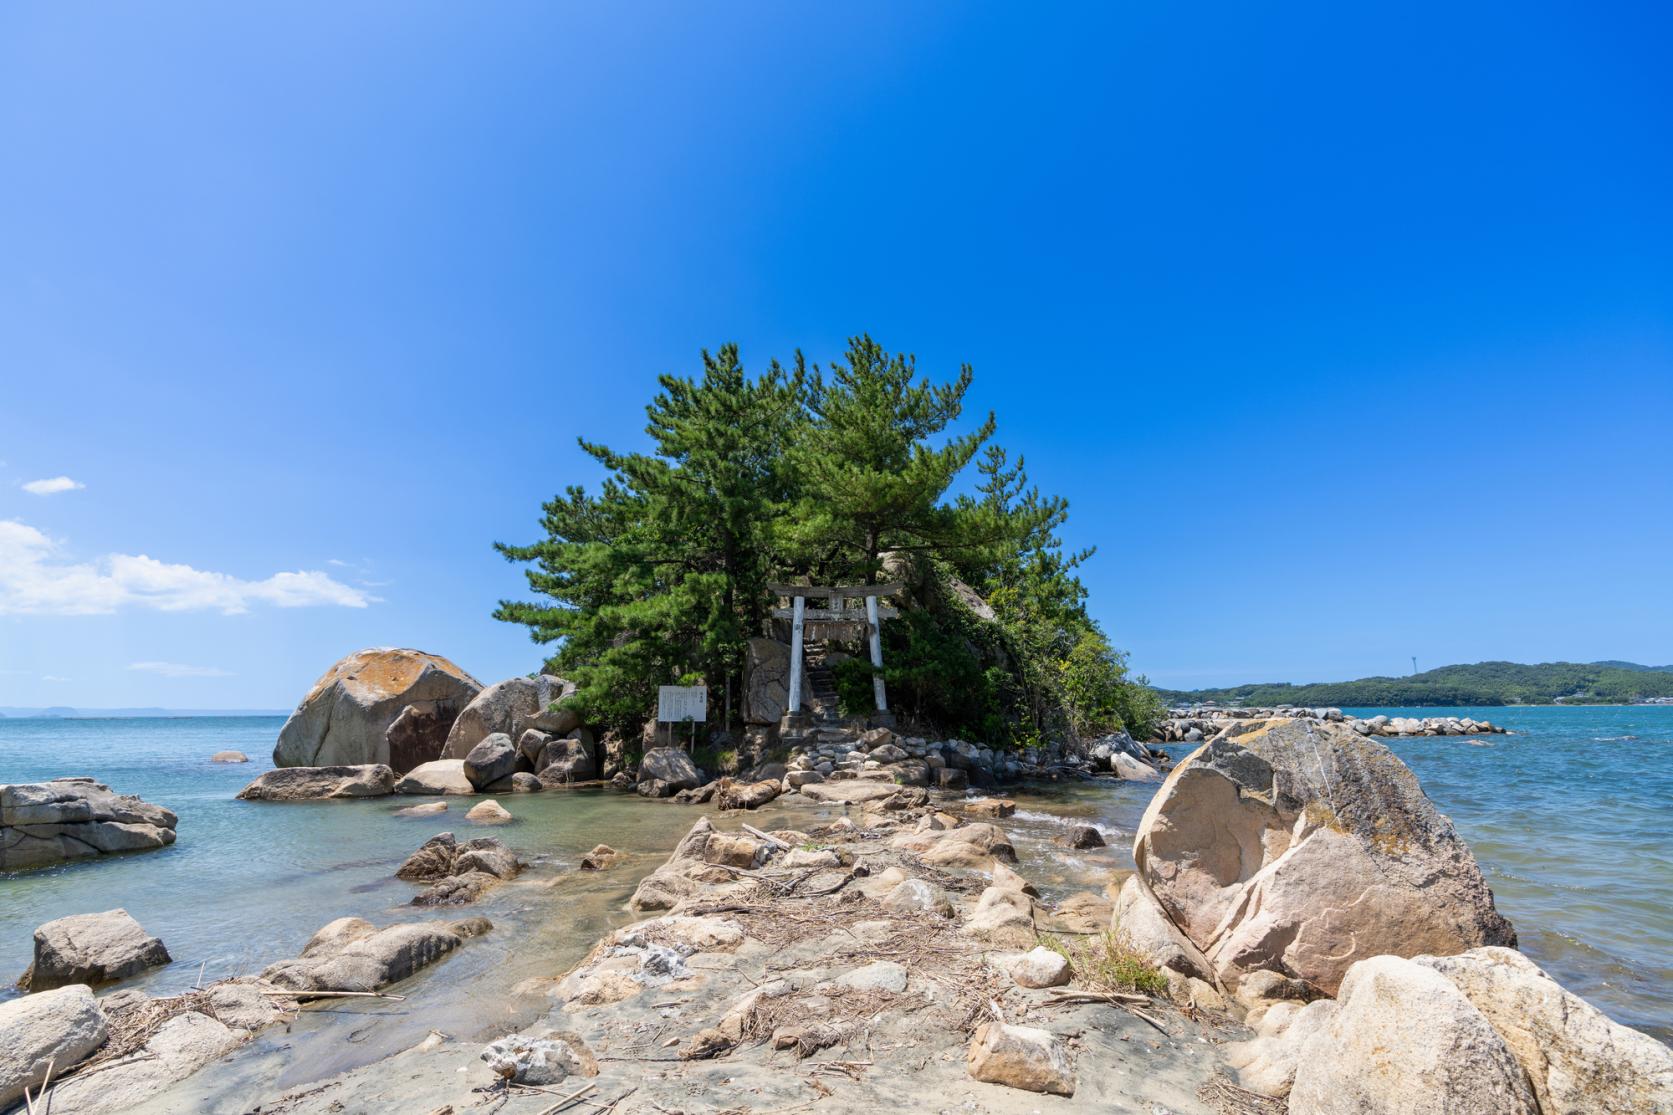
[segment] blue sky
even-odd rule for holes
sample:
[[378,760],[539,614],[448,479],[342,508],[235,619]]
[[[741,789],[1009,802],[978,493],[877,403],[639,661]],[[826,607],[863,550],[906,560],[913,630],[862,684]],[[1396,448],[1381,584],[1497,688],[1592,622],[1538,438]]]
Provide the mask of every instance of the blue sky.
[[1666,11],[1651,5],[1221,6],[775,5],[505,5],[118,5],[6,5],[0,27],[0,704],[287,708],[336,657],[363,645],[410,644],[446,654],[486,681],[532,669],[539,651],[488,612],[523,583],[489,543],[532,539],[542,499],[597,474],[574,437],[635,447],[656,373],[696,369],[698,349],[735,339],[756,365],[800,348],[823,360],[863,329],[941,374],[974,365],[973,408],[998,411],[1000,438],[1072,504],[1071,543],[1100,547],[1087,572],[1095,613],[1140,669],[1168,685],[1331,679],[1486,658],[1673,661],[1673,109]]

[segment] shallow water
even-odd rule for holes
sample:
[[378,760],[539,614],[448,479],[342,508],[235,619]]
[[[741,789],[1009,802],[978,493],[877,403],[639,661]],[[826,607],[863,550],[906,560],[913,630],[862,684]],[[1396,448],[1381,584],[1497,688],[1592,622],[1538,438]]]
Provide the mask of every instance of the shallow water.
[[[497,928],[402,989],[408,1001],[310,1011],[296,1026],[261,1039],[290,1050],[284,1082],[306,1081],[410,1045],[431,1027],[475,1038],[529,1024],[544,1009],[542,999],[510,993],[525,977],[557,975],[579,959],[605,929],[629,920],[623,906],[640,877],[661,861],[701,811],[597,790],[506,796],[517,823],[493,830],[536,863],[524,877],[466,910],[426,911],[406,905],[418,887],[392,878],[395,865],[436,831],[478,832],[461,817],[468,798],[440,818],[398,819],[393,810],[427,798],[281,804],[237,802],[235,792],[266,768],[281,717],[102,720],[0,720],[0,783],[90,773],[116,790],[168,806],[181,816],[178,841],[170,849],[0,877],[0,986],[27,966],[33,927],[58,916],[123,906],[167,944],[176,962],[133,983],[158,994],[242,973],[295,954],[316,929],[334,918],[356,914],[380,924],[420,917],[488,916]],[[1526,734],[1483,738],[1484,747],[1446,738],[1391,742],[1471,843],[1527,952],[1563,982],[1625,1022],[1672,1039],[1673,860],[1661,842],[1673,818],[1673,708],[1473,710]],[[1131,868],[1130,839],[1154,787],[1102,780],[1017,791],[1018,814],[1003,823],[1047,900],[1103,886],[1116,868]],[[1074,823],[1096,823],[1111,846],[1072,852],[1050,842]],[[571,873],[580,855],[601,841],[628,854],[599,876]],[[763,811],[756,824],[810,824],[841,809],[784,806]],[[312,1040],[343,1014],[367,1016],[349,1037]],[[206,756],[229,747],[251,755],[248,765],[210,765]]]

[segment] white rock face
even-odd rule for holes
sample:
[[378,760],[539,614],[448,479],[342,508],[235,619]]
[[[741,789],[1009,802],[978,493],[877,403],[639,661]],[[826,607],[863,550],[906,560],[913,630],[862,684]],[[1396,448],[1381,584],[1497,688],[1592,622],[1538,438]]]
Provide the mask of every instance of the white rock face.
[[1049,1032],[1038,1028],[1010,1025],[995,1021],[983,1024],[972,1037],[967,1056],[967,1072],[975,1080],[1042,1093],[1072,1096],[1075,1090],[1075,1078],[1064,1044]]
[[1530,1079],[1543,1115],[1576,1115],[1593,1112],[1640,1112],[1673,1113],[1673,1049],[1642,1033],[1614,1022],[1600,1011],[1560,986],[1529,959],[1511,949],[1488,947],[1449,957],[1419,957],[1416,963],[1434,969],[1453,983],[1502,1037]]
[[0,1110],[23,1098],[24,1088],[39,1088],[51,1063],[55,1077],[81,1062],[107,1040],[107,1022],[89,988],[84,985],[74,985],[0,1002]]
[[54,1088],[51,1109],[84,1115],[117,1115],[128,1111],[194,1073],[241,1043],[245,1035],[204,1014],[190,1011],[168,1020],[144,1046],[143,1056],[124,1061],[87,1076],[73,1078]]
[[1067,985],[1072,977],[1071,965],[1064,955],[1042,946],[1038,946],[1012,963],[1009,969],[1011,976],[1019,986],[1027,988],[1044,988]]
[[481,690],[481,684],[445,657],[410,649],[374,648],[354,652],[332,666],[313,686],[281,729],[273,756],[276,767],[307,767],[385,764],[402,773],[411,763],[396,764],[386,733],[408,707],[451,717],[467,706]]
[[1356,963],[1341,984],[1338,1003],[1326,1022],[1300,1045],[1289,1101],[1290,1115],[1430,1115],[1437,1112],[1479,1112],[1497,1115],[1540,1115],[1524,1071],[1500,1036],[1454,983],[1430,967],[1387,954]]
[[1423,793],[1415,777],[1387,748],[1333,721],[1280,719],[1239,723],[1180,763],[1158,790],[1141,822],[1134,850],[1140,880],[1171,922],[1205,955],[1219,981],[1233,990],[1244,973],[1272,968],[1334,992],[1350,965],[1374,955],[1452,954],[1486,944],[1515,944],[1515,932],[1494,907],[1492,895],[1468,847]]

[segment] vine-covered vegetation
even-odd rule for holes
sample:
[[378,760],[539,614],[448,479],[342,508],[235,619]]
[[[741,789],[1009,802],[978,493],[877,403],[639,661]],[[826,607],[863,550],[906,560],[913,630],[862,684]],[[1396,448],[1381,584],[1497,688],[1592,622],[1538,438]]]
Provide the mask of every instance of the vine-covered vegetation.
[[[595,492],[573,485],[543,507],[543,538],[530,545],[495,544],[508,559],[525,563],[536,601],[502,601],[495,617],[528,626],[534,641],[555,647],[545,667],[578,682],[574,703],[595,723],[630,728],[651,714],[658,684],[706,682],[714,719],[739,709],[747,640],[763,632],[773,603],[769,583],[851,584],[908,578],[909,601],[900,618],[884,624],[886,676],[893,706],[921,726],[992,743],[1022,744],[1118,729],[1148,730],[1161,705],[1091,618],[1076,570],[1093,552],[1065,553],[1059,534],[1069,508],[1029,484],[1022,462],[993,442],[995,418],[959,425],[973,374],[967,366],[945,384],[918,375],[914,359],[859,336],[842,359],[823,369],[797,357],[749,375],[734,344],[704,355],[699,377],[663,376],[648,410],[649,450],[627,454],[582,439],[581,449],[607,468],[607,477]],[[846,703],[870,708],[871,665],[852,657],[839,664],[838,683]],[[971,492],[950,494],[974,463]]]

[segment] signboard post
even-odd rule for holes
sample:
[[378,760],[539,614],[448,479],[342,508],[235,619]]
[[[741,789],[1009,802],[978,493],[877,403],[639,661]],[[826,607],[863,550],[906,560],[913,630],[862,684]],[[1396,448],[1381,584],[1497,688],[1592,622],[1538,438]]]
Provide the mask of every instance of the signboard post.
[[[690,743],[695,743],[695,724],[706,721],[707,686],[666,686],[659,686],[657,721],[672,724],[689,721],[692,725]],[[672,740],[672,728],[669,736]]]

